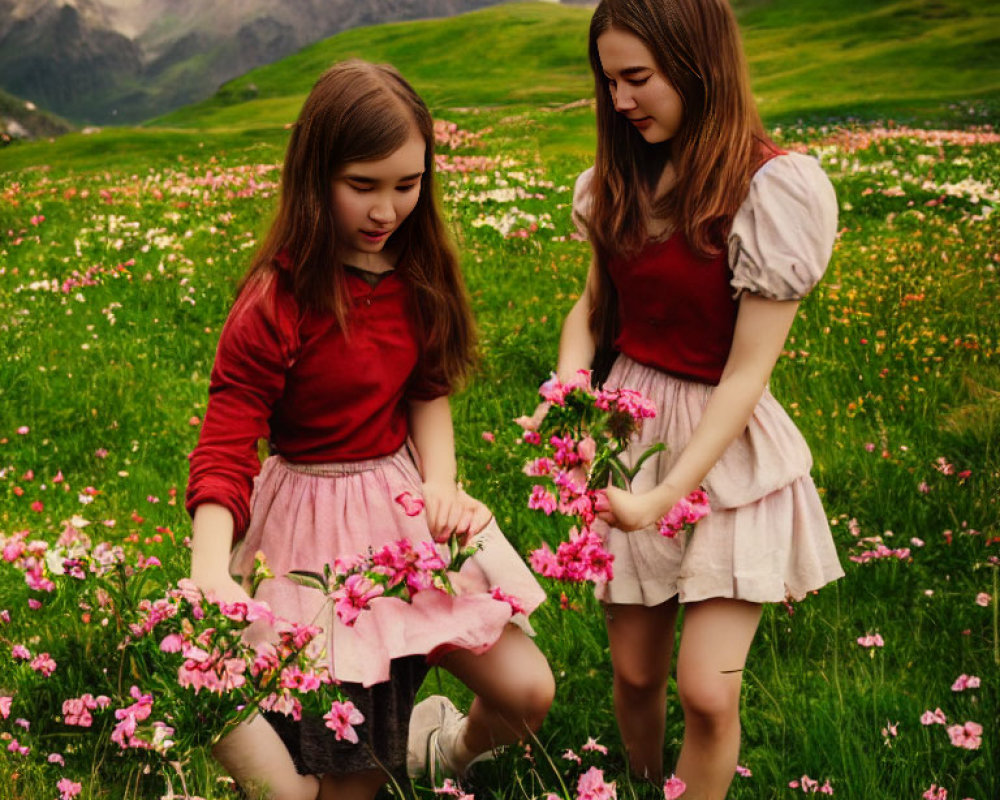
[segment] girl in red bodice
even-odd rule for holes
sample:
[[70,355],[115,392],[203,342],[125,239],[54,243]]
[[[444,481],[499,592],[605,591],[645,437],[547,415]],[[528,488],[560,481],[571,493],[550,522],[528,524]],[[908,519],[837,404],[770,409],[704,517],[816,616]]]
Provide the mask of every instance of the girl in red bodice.
[[[736,22],[726,0],[601,0],[591,21],[589,47],[596,88],[598,138],[595,164],[577,179],[573,215],[594,249],[584,292],[564,321],[557,372],[564,381],[591,365],[607,384],[639,390],[656,403],[659,412],[633,446],[638,455],[654,442],[665,442],[668,450],[646,463],[628,492],[609,487],[607,547],[614,556],[614,579],[601,589],[614,673],[614,709],[631,767],[638,776],[662,782],[666,689],[674,656],[675,624],[684,607],[676,674],[686,733],[675,769],[690,799],[724,798],[736,768],[740,738],[739,705],[743,666],[765,603],[801,597],[843,574],[810,471],[811,457],[803,438],[768,389],[768,381],[802,299],[824,273],[836,234],[837,208],[833,188],[814,159],[781,152],[766,137],[752,98]],[[699,485],[707,491],[713,511],[689,534],[670,539],[659,536],[654,522]]]

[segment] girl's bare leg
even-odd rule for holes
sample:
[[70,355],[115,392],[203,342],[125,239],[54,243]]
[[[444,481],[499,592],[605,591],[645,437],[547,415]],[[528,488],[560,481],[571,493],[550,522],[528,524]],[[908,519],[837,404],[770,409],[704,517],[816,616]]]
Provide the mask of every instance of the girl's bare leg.
[[613,695],[616,717],[632,773],[638,777],[661,783],[666,709],[666,692],[673,651],[678,604],[675,598],[657,606],[608,604],[605,613],[613,671]]
[[685,736],[675,773],[688,785],[684,800],[723,800],[734,775],[740,749],[740,697],[744,664],[761,616],[761,605],[736,600],[717,598],[686,605],[677,668],[678,689],[685,719]]
[[540,728],[554,697],[555,687],[553,676],[544,655],[524,632],[515,626],[508,626],[497,642],[486,652],[478,655],[467,651],[456,651],[445,656],[439,663],[470,688],[476,695],[463,727],[453,742],[441,743],[447,745],[451,764],[460,774],[474,757],[497,747],[518,741]]
[[320,790],[317,800],[373,800],[379,789],[388,779],[384,771],[374,769],[342,776],[324,775],[320,785]]
[[250,800],[317,800],[319,789],[319,780],[314,776],[305,776],[298,774],[286,747],[274,730],[262,716],[255,716],[232,731],[213,748],[212,754],[235,780]]

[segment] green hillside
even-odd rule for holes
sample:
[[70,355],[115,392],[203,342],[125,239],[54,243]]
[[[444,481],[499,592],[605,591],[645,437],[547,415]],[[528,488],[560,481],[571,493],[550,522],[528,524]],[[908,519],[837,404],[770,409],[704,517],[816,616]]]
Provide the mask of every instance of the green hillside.
[[[764,114],[774,121],[829,113],[838,114],[888,104],[915,112],[936,110],[960,100],[997,100],[1000,96],[1000,2],[976,3],[969,0],[909,0],[815,4],[792,0],[738,3],[756,93]],[[566,103],[589,95],[592,85],[585,54],[590,9],[535,3],[506,5],[439,21],[395,24],[346,32],[314,45],[278,63],[257,69],[225,85],[213,99],[160,118],[155,124],[203,128],[290,120],[315,77],[331,62],[353,56],[395,63],[415,84],[433,107]]]
[[[18,148],[0,155],[0,171],[42,162],[52,164],[97,163],[107,152],[156,158],[210,149],[282,148],[286,125],[294,119],[304,97],[321,70],[336,60],[354,56],[394,63],[411,80],[437,114],[460,120],[474,114],[481,122],[538,107],[555,108],[591,97],[592,83],[586,59],[586,38],[590,9],[544,3],[502,5],[448,19],[390,24],[348,31],[311,46],[279,62],[255,70],[223,86],[213,98],[149,122],[140,129],[110,129],[91,137],[68,136],[54,144]],[[758,102],[768,124],[850,118],[932,121],[950,124],[988,123],[1000,117],[1000,1],[977,3],[972,0],[853,0],[820,4],[789,0],[745,0],[737,3]],[[559,147],[591,149],[590,112],[584,107],[560,118]]]

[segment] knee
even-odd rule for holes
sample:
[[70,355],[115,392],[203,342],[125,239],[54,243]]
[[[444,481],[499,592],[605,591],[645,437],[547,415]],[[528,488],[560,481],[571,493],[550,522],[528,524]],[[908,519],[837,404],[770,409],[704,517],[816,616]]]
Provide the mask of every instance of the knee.
[[665,693],[668,681],[669,675],[649,665],[635,664],[624,666],[617,666],[614,670],[614,687],[617,692],[642,697],[652,694],[659,695]]
[[520,717],[526,727],[532,731],[537,731],[541,726],[554,700],[556,688],[554,678],[548,666],[543,670],[539,671],[529,680],[524,681],[518,692],[519,700],[518,704]]
[[696,680],[679,681],[678,694],[687,724],[695,724],[712,729],[722,729],[739,722],[740,685],[739,681],[711,679],[700,675]]

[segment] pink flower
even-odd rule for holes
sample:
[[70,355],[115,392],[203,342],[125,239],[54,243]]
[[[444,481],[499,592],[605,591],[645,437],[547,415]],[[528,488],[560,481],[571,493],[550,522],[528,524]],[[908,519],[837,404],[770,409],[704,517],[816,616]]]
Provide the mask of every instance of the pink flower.
[[880,634],[876,633],[877,634],[864,636],[857,639],[857,644],[863,647],[869,648],[878,647],[884,647],[884,641]]
[[981,725],[975,722],[969,721],[961,725],[954,725],[946,728],[953,746],[971,750],[979,749],[982,743],[982,735],[983,729]]
[[541,439],[540,434],[532,430],[525,430],[522,435],[522,439],[526,444],[537,445],[541,444]]
[[923,794],[922,796],[924,800],[947,800],[948,794],[947,790],[943,787],[939,787],[935,784],[932,784]]
[[586,743],[581,748],[584,752],[592,751],[601,753],[602,755],[606,755],[608,751],[607,747],[598,743],[596,739],[592,737],[589,737]]
[[407,516],[414,516],[419,515],[424,508],[424,503],[423,498],[415,497],[407,491],[400,494],[395,497],[395,502],[401,506]]
[[526,475],[535,477],[550,475],[555,465],[553,461],[547,457],[540,457],[528,463],[523,470]]
[[495,443],[495,435],[490,431],[483,431],[481,435],[483,440],[489,443]]
[[582,759],[571,749],[566,749],[562,755],[561,758],[568,761],[573,761],[578,764],[582,764]]
[[21,426],[17,428],[16,433],[23,436],[28,434],[30,432],[30,428],[27,426]]
[[976,596],[975,600],[976,604],[980,606],[985,607],[989,606],[992,598],[988,593],[984,592],[979,592]]
[[17,659],[27,660],[31,658],[31,653],[24,645],[16,644],[12,647],[11,654],[12,658]]
[[50,657],[48,653],[41,653],[30,662],[31,669],[41,674],[45,677],[49,677],[57,668],[56,662]]
[[74,782],[67,778],[62,778],[57,784],[57,789],[60,793],[60,800],[70,800],[78,795],[82,790],[82,785],[78,782]]
[[64,719],[64,724],[72,726],[90,727],[93,720],[86,703],[83,698],[72,698],[64,701],[62,707],[62,711]]
[[491,591],[491,596],[496,600],[507,603],[511,606],[512,614],[523,614],[527,612],[518,598],[505,592],[499,587],[494,587]]
[[936,708],[933,712],[929,710],[925,711],[921,716],[920,721],[922,725],[929,726],[935,724],[939,724],[943,725],[948,722],[944,713],[940,708]]
[[364,722],[364,717],[351,701],[334,701],[331,705],[330,711],[324,715],[326,727],[334,731],[336,740],[346,740],[355,744],[360,740],[353,726],[358,725]]
[[160,650],[166,653],[176,653],[181,651],[183,643],[183,637],[177,633],[173,633],[164,637],[161,641],[159,646]]
[[707,494],[702,490],[696,490],[677,502],[664,517],[658,521],[659,534],[671,539],[686,526],[694,524],[710,513],[710,508]]
[[62,755],[58,753],[50,753],[47,758],[47,762],[53,764],[58,764],[61,766],[65,766],[65,761]]
[[528,508],[534,510],[541,510],[547,515],[551,515],[558,507],[558,501],[556,497],[544,487],[540,485],[534,485],[528,504]]
[[334,601],[336,615],[345,625],[352,626],[362,611],[368,608],[371,601],[385,592],[384,586],[375,583],[366,576],[358,574],[352,574],[345,580],[343,585],[329,594]]
[[954,465],[948,462],[946,458],[942,456],[937,459],[933,467],[944,475],[952,475],[955,471]]
[[274,711],[288,716],[297,721],[301,720],[301,715],[302,709],[301,702],[293,696],[290,690],[285,689],[279,694],[273,693],[259,703],[260,708],[267,711]]
[[664,794],[665,800],[675,800],[683,795],[687,788],[685,782],[676,776],[672,776],[664,782]]
[[962,674],[956,679],[951,688],[953,692],[958,692],[970,689],[979,688],[981,683],[979,676],[973,676]]
[[752,777],[752,771],[748,768],[744,766],[737,764],[735,772],[742,777]]
[[453,779],[447,778],[440,787],[434,787],[434,793],[440,795],[446,795],[455,797],[459,797],[463,794],[459,786],[454,783]]
[[0,696],[0,717],[6,719],[9,717],[13,696]]
[[613,800],[617,798],[615,782],[604,782],[603,771],[595,767],[591,767],[579,777],[577,785],[577,800]]

